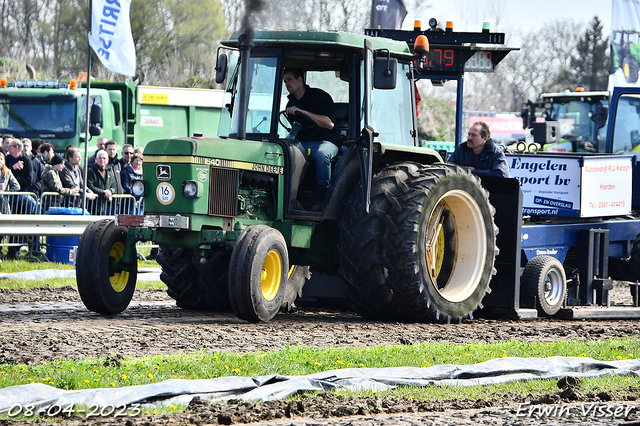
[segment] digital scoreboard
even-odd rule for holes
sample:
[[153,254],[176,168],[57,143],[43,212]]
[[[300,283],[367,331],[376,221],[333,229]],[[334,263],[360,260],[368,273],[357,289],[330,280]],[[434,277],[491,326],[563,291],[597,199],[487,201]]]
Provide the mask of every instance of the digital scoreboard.
[[449,48],[437,47],[433,46],[418,66],[422,71],[448,71],[453,73],[464,72],[493,72],[495,66],[493,50],[476,50],[462,49],[458,46]]

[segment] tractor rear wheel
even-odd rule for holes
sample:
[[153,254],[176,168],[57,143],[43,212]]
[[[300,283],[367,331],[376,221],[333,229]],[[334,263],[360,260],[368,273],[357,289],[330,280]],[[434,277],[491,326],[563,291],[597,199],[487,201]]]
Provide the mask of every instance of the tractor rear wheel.
[[311,275],[309,266],[294,265],[289,268],[288,278],[283,301],[280,311],[283,312],[292,312],[294,309],[294,303],[297,298],[302,296],[302,289],[307,280],[310,279]]
[[273,228],[263,225],[257,225],[246,227],[236,242],[231,257],[229,272],[229,298],[233,312],[241,319],[252,322],[268,321],[276,315],[283,304],[286,291],[289,271],[288,253],[286,243],[280,232]]
[[428,321],[457,322],[471,317],[488,291],[491,278],[495,273],[494,265],[498,250],[496,243],[497,228],[493,219],[494,210],[489,202],[487,191],[481,186],[479,178],[466,169],[453,164],[439,164],[424,167],[401,186],[402,191],[397,197],[398,204],[389,214],[389,223],[385,231],[385,238],[388,242],[386,265],[390,272],[387,279],[390,287],[394,289],[393,300],[402,310],[401,320],[409,321]]
[[90,310],[104,315],[117,314],[125,310],[133,297],[137,278],[137,265],[135,261],[125,270],[117,271],[117,262],[123,257],[127,235],[127,227],[116,226],[113,219],[104,219],[90,225],[85,229],[79,244],[77,254],[77,279],[78,291],[85,306]]
[[176,300],[176,305],[182,309],[216,312],[226,312],[230,311],[227,287],[229,262],[230,256],[226,251],[208,250],[202,258],[195,256],[189,249],[168,247],[162,246],[156,259],[162,268],[161,279],[167,286],[167,292],[169,296]]
[[341,259],[340,273],[347,283],[347,297],[358,314],[370,318],[409,321],[458,321],[471,316],[489,290],[489,281],[495,272],[494,263],[498,250],[496,246],[497,229],[493,220],[493,209],[479,179],[465,168],[450,164],[424,166],[412,163],[402,163],[384,168],[373,177],[371,193],[371,213],[367,216],[363,212],[359,185],[345,202],[343,214],[339,227],[340,233],[339,251]]
[[629,55],[626,55],[623,60],[623,70],[625,78],[628,83],[633,83],[637,82],[638,78],[639,65],[637,60],[633,57]]
[[388,282],[385,261],[388,245],[384,237],[389,212],[401,207],[396,197],[401,192],[400,188],[412,175],[417,173],[420,165],[406,162],[389,166],[376,173],[372,179],[370,200],[370,213],[365,216],[362,201],[361,184],[355,185],[349,196],[343,201],[343,212],[338,227],[340,235],[338,246],[340,261],[339,275],[346,281],[346,298],[354,311],[365,318],[388,320],[397,320],[404,308],[393,301],[395,290]]

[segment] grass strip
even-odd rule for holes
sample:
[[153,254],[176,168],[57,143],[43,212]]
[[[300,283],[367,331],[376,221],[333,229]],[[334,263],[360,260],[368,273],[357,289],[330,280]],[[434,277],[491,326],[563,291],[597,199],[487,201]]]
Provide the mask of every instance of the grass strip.
[[[242,354],[230,352],[221,353],[202,350],[194,354],[179,354],[138,357],[124,357],[112,356],[100,359],[64,360],[33,365],[15,364],[0,364],[0,387],[38,382],[69,390],[108,387],[118,387],[154,383],[168,379],[205,379],[228,376],[257,376],[273,374],[290,375],[305,375],[340,368],[391,367],[405,366],[424,367],[440,364],[473,364],[501,357],[537,357],[564,356],[589,357],[598,360],[608,361],[634,358],[640,344],[638,339],[615,339],[608,340],[537,343],[524,343],[516,341],[497,343],[480,343],[464,345],[423,343],[412,345],[320,349],[289,346],[280,350],[265,352],[254,352]],[[633,379],[637,386],[640,382]]]

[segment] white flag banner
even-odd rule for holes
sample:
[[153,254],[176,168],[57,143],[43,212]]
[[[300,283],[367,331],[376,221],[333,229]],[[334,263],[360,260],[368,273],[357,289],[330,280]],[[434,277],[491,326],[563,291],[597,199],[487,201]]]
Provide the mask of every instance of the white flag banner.
[[622,0],[612,0],[612,16],[611,23],[612,29],[610,49],[611,47],[611,66],[609,80],[609,91],[612,91],[613,87],[620,86],[624,87],[633,86],[640,86],[639,76],[640,62],[640,4],[638,1]]
[[129,76],[135,76],[136,62],[135,49],[130,26],[130,8],[131,0],[93,0],[92,21],[92,29],[89,35],[89,43],[101,61],[110,71]]

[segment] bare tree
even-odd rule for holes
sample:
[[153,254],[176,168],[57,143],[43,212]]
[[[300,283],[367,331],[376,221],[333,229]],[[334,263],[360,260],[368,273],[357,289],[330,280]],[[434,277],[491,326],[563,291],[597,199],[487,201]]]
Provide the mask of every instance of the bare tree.
[[510,53],[497,67],[494,73],[488,74],[468,73],[466,83],[465,109],[478,110],[517,111],[521,108],[522,103],[529,98],[536,98],[542,93],[557,90],[563,90],[562,85],[558,83],[560,75],[571,66],[570,60],[575,53],[583,24],[568,20],[551,22],[540,29],[523,37],[521,50]]

